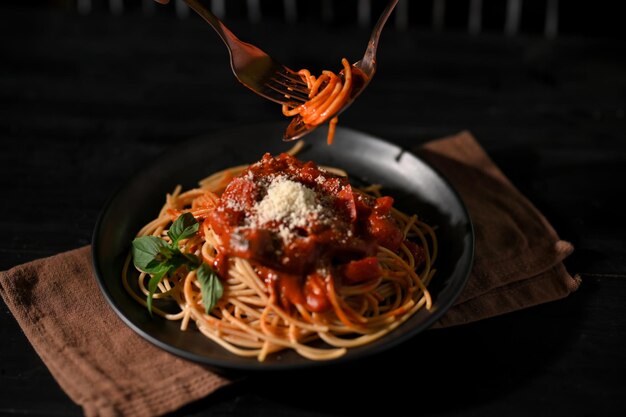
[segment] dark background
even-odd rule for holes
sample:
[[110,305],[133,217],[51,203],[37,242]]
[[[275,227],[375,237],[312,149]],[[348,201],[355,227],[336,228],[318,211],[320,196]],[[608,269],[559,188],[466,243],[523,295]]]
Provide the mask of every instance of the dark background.
[[[626,177],[626,50],[622,17],[613,1],[558,1],[558,32],[545,36],[546,1],[523,0],[518,31],[506,33],[507,1],[482,0],[482,25],[479,33],[468,33],[469,0],[447,0],[443,21],[433,20],[433,1],[409,1],[407,28],[397,28],[393,16],[381,39],[378,73],[367,91],[341,118],[339,123],[409,147],[462,130],[470,130],[513,183],[543,212],[563,239],[571,241],[577,250],[564,262],[569,271],[582,277],[581,289],[566,299],[465,326],[431,331],[367,362],[304,373],[254,376],[175,413],[179,415],[281,415],[310,416],[387,414],[408,415],[514,415],[625,416],[626,266],[622,194]],[[114,12],[106,1],[94,1],[90,13],[79,13],[75,1],[8,1],[0,3],[0,240],[0,270],[90,243],[94,224],[106,199],[128,178],[158,156],[196,136],[236,126],[285,121],[278,106],[250,93],[236,82],[227,63],[227,52],[213,31],[196,16],[181,17],[174,4],[151,7],[139,1],[124,1],[124,11]],[[323,1],[297,1],[299,15],[294,22],[285,21],[283,2],[261,0],[262,19],[252,23],[245,0],[227,0],[225,22],[243,39],[256,44],[292,68],[336,69],[342,56],[356,62],[365,49],[371,25],[358,21],[358,1],[331,1],[333,16],[323,15]],[[38,416],[82,414],[55,383],[3,303],[0,323],[0,414]],[[372,21],[384,4],[372,1]]]
[[[623,38],[626,32],[619,9],[612,0],[597,0],[592,3],[580,0],[557,0],[559,36],[585,36]],[[543,34],[544,24],[546,9],[550,0],[521,0],[520,34]],[[483,32],[497,33],[503,31],[508,0],[482,0],[482,10]],[[80,0],[31,0],[27,2],[16,0],[5,0],[2,5],[2,9],[22,8],[75,13]],[[445,0],[445,31],[466,31],[471,0]],[[433,9],[437,0],[409,0],[408,20],[411,27],[426,30],[433,27]],[[317,24],[333,24],[324,17],[324,0],[295,0],[298,11],[297,22],[309,21]],[[335,25],[346,26],[357,22],[358,0],[329,0],[325,2],[332,5]],[[119,0],[123,4],[124,14],[146,14],[164,16],[172,16],[176,14],[172,0],[168,7],[146,5],[149,0]],[[285,6],[281,0],[258,0],[265,23],[271,19],[284,20]],[[230,24],[235,19],[248,18],[248,11],[245,0],[226,0],[226,10]],[[111,13],[110,3],[105,0],[91,0],[91,13]],[[376,15],[384,6],[385,0],[372,0],[372,14]]]

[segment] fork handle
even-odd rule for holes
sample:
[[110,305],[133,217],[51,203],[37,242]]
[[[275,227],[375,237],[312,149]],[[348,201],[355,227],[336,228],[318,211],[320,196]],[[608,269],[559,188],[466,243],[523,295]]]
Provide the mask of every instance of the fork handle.
[[267,58],[267,54],[255,46],[240,40],[210,11],[210,7],[207,0],[185,0],[186,3],[207,22],[211,25],[226,45],[230,55],[232,68],[235,72],[237,66],[244,66],[249,64],[260,58]]
[[211,12],[210,7],[207,0],[185,0],[186,4],[196,12],[213,27],[225,44],[232,48],[237,46],[233,44],[233,40],[240,42],[236,36]]
[[367,73],[374,71],[376,66],[376,57],[377,49],[381,33],[385,24],[398,2],[398,0],[390,0],[380,16],[373,30],[361,64]]

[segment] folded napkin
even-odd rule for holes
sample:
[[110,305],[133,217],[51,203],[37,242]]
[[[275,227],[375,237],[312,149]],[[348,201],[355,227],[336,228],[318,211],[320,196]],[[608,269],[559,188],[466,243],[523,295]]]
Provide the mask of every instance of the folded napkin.
[[[155,416],[164,414],[211,393],[230,382],[205,367],[179,358],[155,347],[130,330],[109,307],[101,294],[93,275],[89,246],[22,265],[0,274],[0,293],[29,340],[60,385],[73,400],[82,406],[87,416]],[[561,262],[572,250],[572,245],[561,240],[545,218],[521,195],[492,162],[470,134],[463,132],[455,136],[431,142],[416,151],[444,175],[460,193],[470,212],[476,232],[475,264],[467,286],[459,299],[436,326],[443,327],[474,321],[565,297],[577,288],[580,281],[567,273]]]
[[101,417],[124,416],[150,417],[164,414],[194,400],[204,397],[230,382],[200,365],[181,359],[150,344],[123,323],[105,301],[95,280],[92,269],[90,245],[81,248],[19,266],[0,274],[0,292],[25,334],[56,380],[73,401],[82,406],[86,416]]
[[444,327],[471,322],[562,298],[578,288],[581,278],[569,276],[561,261],[573,252],[573,247],[569,242],[562,241],[544,216],[522,195],[497,167],[469,132],[462,132],[453,136],[429,142],[415,151],[424,160],[441,172],[460,194],[470,214],[475,232],[475,250],[474,263],[469,281],[455,304],[435,326]]

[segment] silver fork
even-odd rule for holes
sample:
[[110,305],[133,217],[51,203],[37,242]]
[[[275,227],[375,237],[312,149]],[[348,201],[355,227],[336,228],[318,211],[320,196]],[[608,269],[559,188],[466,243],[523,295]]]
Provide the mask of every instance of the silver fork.
[[[350,94],[350,97],[339,111],[333,115],[331,115],[326,119],[330,120],[333,116],[337,116],[347,109],[352,103],[366,88],[375,74],[377,65],[376,57],[379,40],[384,26],[397,4],[399,0],[389,0],[372,31],[363,58],[351,65],[362,72],[363,76],[360,85],[354,87]],[[289,124],[283,136],[283,141],[290,141],[298,139],[316,129],[319,125],[309,125],[305,124],[301,116],[297,114]]]
[[274,102],[292,107],[298,106],[308,100],[309,91],[308,87],[301,77],[296,72],[281,64],[256,46],[241,41],[211,12],[207,0],[185,0],[186,4],[191,8],[213,27],[227,47],[230,57],[231,68],[236,78],[244,85],[256,93]]

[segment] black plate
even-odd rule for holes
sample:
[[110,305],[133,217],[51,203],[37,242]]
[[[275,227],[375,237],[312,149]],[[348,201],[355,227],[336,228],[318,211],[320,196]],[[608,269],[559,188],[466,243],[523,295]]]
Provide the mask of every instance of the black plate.
[[[192,328],[184,333],[180,331],[178,322],[170,322],[158,317],[151,318],[145,308],[130,298],[121,285],[121,270],[132,240],[139,229],[156,216],[164,201],[164,196],[180,183],[184,189],[196,186],[197,181],[216,171],[232,166],[257,161],[266,151],[276,155],[292,146],[281,141],[284,125],[271,124],[225,131],[198,138],[176,146],[156,164],[148,167],[132,179],[109,200],[96,225],[93,237],[92,256],[97,279],[105,297],[123,321],[143,337],[158,346],[177,355],[215,367],[234,370],[278,370],[312,366],[322,363],[305,359],[290,351],[274,355],[261,364],[256,359],[235,356],[209,340]],[[472,263],[474,239],[472,226],[466,208],[456,192],[442,176],[414,155],[384,141],[354,130],[338,127],[333,145],[327,147],[323,128],[307,136],[307,145],[298,158],[341,168],[347,171],[355,183],[377,183],[383,185],[385,194],[394,196],[397,207],[406,212],[418,214],[429,223],[437,226],[440,252],[436,265],[438,270],[430,286],[435,308],[430,312],[423,309],[390,334],[368,345],[348,350],[347,354],[331,362],[341,362],[381,352],[417,334],[435,323],[454,302],[468,279]]]

